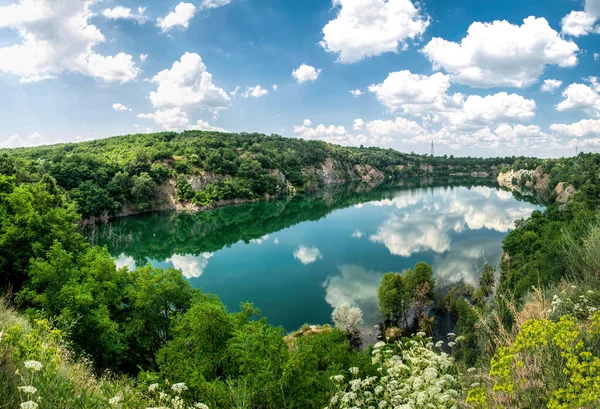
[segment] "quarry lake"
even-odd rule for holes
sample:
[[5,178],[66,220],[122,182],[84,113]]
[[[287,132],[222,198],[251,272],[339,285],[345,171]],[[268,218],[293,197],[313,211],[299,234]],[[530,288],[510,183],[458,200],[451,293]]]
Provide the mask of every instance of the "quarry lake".
[[87,233],[94,243],[106,245],[119,266],[134,268],[150,262],[157,267],[176,267],[196,287],[219,296],[230,311],[237,310],[241,302],[249,301],[255,304],[273,325],[282,325],[289,332],[305,324],[328,324],[333,307],[346,303],[362,307],[366,328],[378,323],[377,290],[382,274],[391,271],[401,271],[423,261],[432,265],[440,283],[465,282],[476,286],[484,260],[498,265],[503,239],[517,220],[527,217],[541,206],[516,199],[512,194],[494,186],[423,186],[423,181],[411,184],[358,192],[338,188],[313,197],[296,197],[290,200],[261,202],[230,206],[199,213],[164,213],[122,218],[94,228]]

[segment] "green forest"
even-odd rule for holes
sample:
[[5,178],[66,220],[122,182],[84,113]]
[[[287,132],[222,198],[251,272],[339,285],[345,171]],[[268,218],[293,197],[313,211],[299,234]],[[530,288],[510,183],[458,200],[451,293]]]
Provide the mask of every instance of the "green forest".
[[[377,148],[345,148],[321,142],[252,134],[189,132],[123,136],[82,143],[0,151],[0,408],[332,408],[598,408],[600,404],[600,154],[585,154],[563,159],[430,157]],[[250,201],[314,191],[333,183],[348,185],[363,181],[373,168],[383,177],[378,183],[418,176],[448,177],[484,173],[491,184],[499,172],[535,170],[547,180],[544,191],[532,191],[547,207],[518,223],[503,241],[503,256],[498,272],[491,264],[483,266],[477,288],[462,283],[449,287],[437,282],[432,267],[420,261],[409,270],[385,273],[378,290],[381,342],[362,346],[358,334],[363,312],[349,305],[334,309],[331,325],[305,326],[290,334],[271,324],[249,300],[230,312],[216,296],[192,288],[179,271],[145,265],[133,271],[117,267],[106,248],[92,244],[82,233],[83,220],[98,216],[115,217],[126,208],[140,212],[154,210],[161,186],[173,186],[176,201],[203,207],[234,199]],[[265,228],[284,228],[276,218],[262,220],[251,212],[239,215],[239,222],[255,226],[259,237]],[[208,234],[216,247],[228,245],[228,227],[217,215]],[[329,210],[317,198],[308,210],[292,203],[280,210],[302,217],[304,211],[318,218]],[[434,340],[435,320],[445,317],[456,323],[456,332]],[[577,191],[564,203],[555,201],[554,187],[561,182]],[[533,180],[529,175],[513,182],[527,194]],[[192,187],[193,177],[205,178],[201,188]],[[333,162],[333,178],[321,171]],[[223,207],[223,215],[236,209]]]
[[[484,172],[493,177],[502,167],[511,165],[520,158],[489,159],[442,157],[434,159],[427,155],[405,154],[391,149],[371,148],[346,148],[319,141],[308,141],[272,135],[188,131],[180,133],[170,132],[121,136],[93,141],[11,150],[0,150],[0,170],[3,174],[15,176],[17,183],[37,182],[45,175],[51,176],[76,204],[78,212],[85,218],[105,215],[109,217],[128,209],[131,214],[160,208],[159,191],[166,186],[173,185],[175,200],[203,206],[230,200],[253,200],[285,194],[291,190],[295,192],[313,191],[331,182],[359,182],[373,167],[379,180],[431,175],[442,176],[456,175],[461,176],[475,172]],[[334,165],[328,176],[318,174],[328,160]],[[188,182],[194,177],[203,181],[196,189]]]

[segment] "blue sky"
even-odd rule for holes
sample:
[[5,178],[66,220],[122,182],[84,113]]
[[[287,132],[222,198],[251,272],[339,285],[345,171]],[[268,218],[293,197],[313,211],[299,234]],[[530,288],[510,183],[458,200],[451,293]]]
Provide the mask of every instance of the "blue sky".
[[600,38],[600,0],[459,1],[361,0],[192,0],[182,1],[132,0],[0,0],[0,146],[13,147],[82,140],[146,131],[208,129],[270,133],[355,146],[363,144],[426,153],[434,139],[438,154],[490,156],[520,154],[542,156],[573,155],[576,144],[583,152],[600,150]]

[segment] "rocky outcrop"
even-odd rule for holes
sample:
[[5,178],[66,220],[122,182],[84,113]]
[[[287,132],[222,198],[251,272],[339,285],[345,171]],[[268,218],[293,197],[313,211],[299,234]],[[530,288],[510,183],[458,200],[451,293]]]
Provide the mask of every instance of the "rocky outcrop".
[[572,195],[576,193],[576,189],[571,185],[567,185],[563,182],[558,183],[553,190],[550,184],[550,175],[544,173],[542,167],[539,167],[534,170],[526,170],[522,169],[517,171],[511,170],[507,172],[499,174],[498,179],[499,185],[508,188],[509,190],[518,192],[524,195],[534,196],[542,201],[550,201],[553,197],[555,201],[562,204],[566,203]]
[[576,189],[571,185],[567,185],[565,188],[565,182],[559,182],[553,191],[556,195],[556,202],[563,204],[568,202],[569,198],[576,193]]

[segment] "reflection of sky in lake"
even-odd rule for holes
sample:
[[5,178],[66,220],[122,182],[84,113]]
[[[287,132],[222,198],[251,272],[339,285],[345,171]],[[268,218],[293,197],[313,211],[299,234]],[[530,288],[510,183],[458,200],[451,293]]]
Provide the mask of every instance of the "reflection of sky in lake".
[[[389,271],[400,271],[422,261],[432,264],[436,273],[447,283],[462,281],[476,285],[484,258],[495,265],[499,261],[502,240],[518,219],[529,216],[536,206],[515,200],[510,193],[487,187],[448,187],[444,188],[423,188],[397,191],[391,199],[368,202],[332,212],[318,221],[306,221],[246,242],[241,241],[214,252],[205,252],[199,248],[196,255],[174,254],[165,260],[152,260],[156,266],[177,268],[197,287],[219,296],[231,311],[236,309],[240,302],[253,301],[271,323],[293,330],[305,323],[316,324],[329,322],[332,309],[346,302],[363,308],[366,326],[372,326],[378,319],[376,290],[382,274]],[[135,263],[124,249],[114,254],[120,266],[134,267]]]

